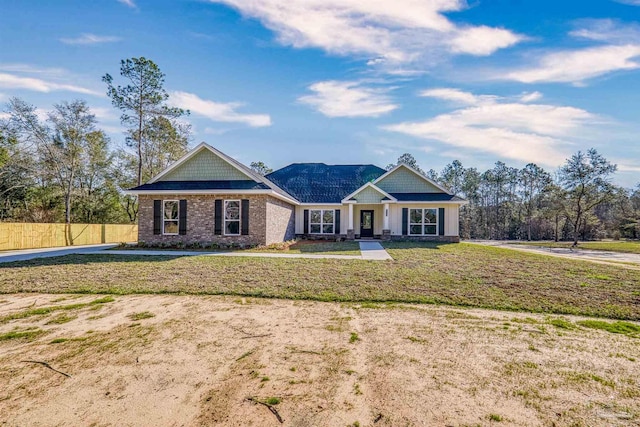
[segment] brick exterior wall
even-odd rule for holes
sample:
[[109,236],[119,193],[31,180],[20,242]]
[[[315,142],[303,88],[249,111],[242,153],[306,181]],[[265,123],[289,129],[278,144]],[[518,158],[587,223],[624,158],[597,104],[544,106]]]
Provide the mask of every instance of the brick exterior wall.
[[[286,237],[288,232],[293,237],[293,206],[267,195],[189,195],[168,194],[160,196],[139,195],[138,228],[138,240],[146,244],[155,245],[166,243],[175,243],[192,244],[196,243],[229,245],[233,244],[250,246],[267,244],[269,240],[279,233]],[[249,199],[249,234],[236,236],[214,235],[214,203],[215,199],[230,200]],[[187,230],[186,235],[153,235],[153,208],[154,200],[187,200]],[[272,217],[267,217],[267,205],[273,205],[270,209],[273,213]],[[285,213],[290,212],[289,216]]]
[[268,196],[266,203],[266,245],[291,240],[295,238],[295,211],[294,206],[281,200]]

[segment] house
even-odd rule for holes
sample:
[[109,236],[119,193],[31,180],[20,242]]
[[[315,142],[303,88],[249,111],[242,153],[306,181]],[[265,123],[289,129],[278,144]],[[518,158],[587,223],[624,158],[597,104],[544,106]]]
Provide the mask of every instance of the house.
[[173,243],[207,243],[249,245],[263,245],[290,240],[296,237],[320,239],[342,239],[379,238],[385,240],[428,240],[459,242],[459,209],[466,201],[450,193],[444,188],[407,165],[401,164],[388,171],[374,165],[328,165],[321,163],[296,163],[262,176],[206,143],[202,143],[148,182],[127,192],[139,196],[139,241],[150,244]]

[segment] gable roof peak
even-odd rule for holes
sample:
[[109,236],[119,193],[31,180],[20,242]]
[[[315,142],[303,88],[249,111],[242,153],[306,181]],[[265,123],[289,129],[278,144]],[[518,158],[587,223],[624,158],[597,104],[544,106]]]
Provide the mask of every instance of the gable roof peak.
[[405,168],[412,172],[421,178],[447,194],[451,194],[448,190],[439,184],[438,183],[412,167],[404,163],[399,163],[391,169],[382,175],[377,178],[373,183],[375,184],[381,181],[385,178],[390,175],[394,172],[401,168]]

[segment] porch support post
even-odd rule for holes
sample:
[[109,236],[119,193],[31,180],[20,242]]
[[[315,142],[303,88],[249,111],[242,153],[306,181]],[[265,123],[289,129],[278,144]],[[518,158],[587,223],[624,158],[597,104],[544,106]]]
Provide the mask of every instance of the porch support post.
[[382,240],[390,240],[391,238],[390,225],[390,216],[389,203],[384,203],[383,208],[383,221]]
[[354,214],[353,203],[348,203],[348,223],[347,236],[347,240],[353,240],[355,239],[354,226],[354,221],[353,216]]

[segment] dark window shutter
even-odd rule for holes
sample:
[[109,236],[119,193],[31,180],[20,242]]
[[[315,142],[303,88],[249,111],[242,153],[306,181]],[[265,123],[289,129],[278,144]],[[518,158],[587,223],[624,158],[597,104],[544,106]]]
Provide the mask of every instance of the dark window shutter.
[[222,235],[223,224],[222,205],[223,200],[216,199],[214,203],[214,235]]
[[336,234],[340,234],[340,217],[341,211],[338,209],[336,209],[335,212],[335,220],[334,233]]
[[402,211],[402,235],[408,235],[408,208],[403,208]]
[[186,235],[187,233],[187,200],[182,198],[179,202],[179,234],[182,235]]
[[158,235],[162,233],[162,200],[154,200],[153,203],[154,208],[153,209],[153,234]]
[[438,221],[439,227],[438,235],[443,236],[445,233],[445,209],[443,208],[439,208],[438,211],[439,217]]
[[304,227],[303,232],[304,234],[308,234],[309,232],[309,211],[310,210],[306,209],[304,211]]
[[241,235],[248,235],[249,233],[249,204],[250,204],[248,199],[242,199],[241,202]]

